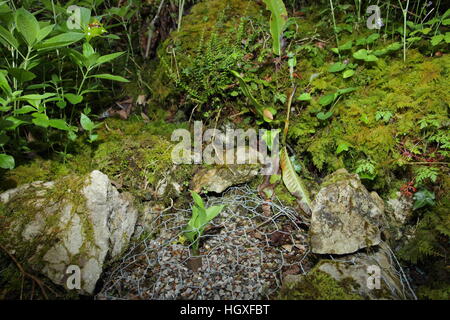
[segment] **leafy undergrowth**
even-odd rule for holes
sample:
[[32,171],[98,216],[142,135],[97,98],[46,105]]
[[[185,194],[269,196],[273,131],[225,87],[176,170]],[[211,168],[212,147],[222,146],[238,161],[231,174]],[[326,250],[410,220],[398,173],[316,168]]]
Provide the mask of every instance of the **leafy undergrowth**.
[[[109,119],[99,132],[98,141],[89,145],[82,136],[71,146],[67,160],[37,158],[1,176],[1,190],[36,180],[52,180],[70,173],[86,173],[97,168],[109,175],[121,189],[145,199],[147,187],[155,184],[172,166],[170,158],[170,134],[175,128],[187,127],[186,120],[204,120],[211,128],[227,124],[241,128],[283,128],[286,105],[292,86],[297,88],[293,101],[287,143],[299,162],[300,173],[313,189],[322,178],[340,168],[357,173],[368,189],[377,191],[385,200],[397,197],[399,192],[414,199],[414,222],[418,221],[413,238],[400,246],[399,256],[407,263],[422,270],[427,274],[418,291],[422,298],[448,298],[449,289],[448,246],[450,233],[449,226],[448,167],[450,151],[449,116],[450,59],[447,43],[434,44],[419,37],[412,42],[404,62],[400,35],[394,22],[392,33],[386,28],[377,33],[364,27],[354,28],[355,17],[342,6],[336,9],[336,39],[329,9],[320,4],[302,8],[288,20],[284,34],[284,55],[274,56],[269,30],[269,13],[263,4],[245,0],[212,0],[196,4],[184,19],[180,30],[173,32],[159,47],[156,59],[150,62],[142,74],[146,80],[150,95],[148,113],[166,120],[146,122],[136,116],[127,121]],[[273,108],[271,121],[263,121],[253,110],[250,94],[262,105]],[[295,205],[295,200],[281,184],[275,190],[280,199],[289,205]],[[179,183],[188,182],[192,167],[180,171]],[[320,275],[309,282],[316,288],[329,280]],[[333,290],[328,294],[307,296],[325,298],[344,294]],[[232,71],[236,72],[246,85],[245,91]],[[136,84],[132,83],[128,88],[133,91]],[[295,298],[306,298],[301,294]]]
[[[169,124],[158,121],[146,123],[139,118],[133,118],[127,121],[115,119],[109,119],[104,122],[104,126],[98,131],[99,137],[97,143],[87,145],[81,137],[73,147],[73,151],[68,159],[63,159],[56,157],[49,159],[37,158],[30,162],[19,166],[2,176],[1,187],[4,190],[35,181],[51,181],[70,174],[86,174],[94,170],[99,170],[108,175],[115,183],[118,188],[123,191],[128,191],[139,197],[145,197],[146,191],[158,181],[172,166],[171,153],[173,145],[170,141],[170,134],[176,128],[180,128],[180,125]],[[190,174],[187,169],[177,172],[181,179]]]

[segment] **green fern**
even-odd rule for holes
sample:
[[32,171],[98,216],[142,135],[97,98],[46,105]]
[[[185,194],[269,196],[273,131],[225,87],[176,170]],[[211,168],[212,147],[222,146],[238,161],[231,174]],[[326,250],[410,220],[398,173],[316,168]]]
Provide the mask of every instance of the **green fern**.
[[427,211],[419,222],[414,236],[399,252],[401,258],[415,264],[428,258],[432,257],[445,258],[450,253],[448,245],[450,236],[450,211],[448,210],[450,203],[449,199],[444,199],[439,206],[432,210]]
[[416,169],[416,174],[415,181],[416,186],[420,186],[429,181],[435,183],[440,173],[439,168],[423,166],[421,166]]

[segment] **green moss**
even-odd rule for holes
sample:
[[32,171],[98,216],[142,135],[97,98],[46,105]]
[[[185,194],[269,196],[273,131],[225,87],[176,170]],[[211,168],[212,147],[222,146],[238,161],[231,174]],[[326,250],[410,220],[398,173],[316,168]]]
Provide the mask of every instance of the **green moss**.
[[[27,270],[33,273],[29,267],[32,263],[35,271],[44,267],[43,256],[59,240],[59,233],[70,225],[61,226],[61,217],[64,208],[70,205],[69,216],[86,214],[86,201],[81,191],[89,181],[86,175],[82,176],[70,175],[56,181],[52,186],[45,186],[41,184],[35,184],[30,186],[23,191],[13,196],[8,203],[0,205],[0,243],[8,252],[13,253],[18,262]],[[7,295],[17,295],[22,289],[16,285],[14,265],[8,263],[8,269],[12,274],[0,280],[8,289]],[[85,250],[95,244],[92,224],[89,220],[81,218],[84,223],[82,230],[86,240],[84,244]],[[33,220],[43,224],[37,235],[30,239],[24,240],[22,236]],[[76,257],[72,257],[71,264],[80,264]],[[49,281],[44,279],[47,285],[54,287]],[[77,296],[70,295],[71,299]],[[7,261],[8,257],[2,257]]]
[[278,197],[283,204],[289,206],[293,207],[297,206],[297,199],[289,193],[289,192],[284,185],[285,184],[279,183],[275,189],[275,193],[276,197]]
[[[137,117],[126,121],[115,119],[108,119],[98,133],[100,138],[96,144],[77,149],[65,162],[57,158],[45,160],[38,158],[26,164],[20,165],[7,173],[2,179],[2,189],[4,190],[16,187],[20,185],[36,181],[53,181],[71,174],[84,175],[94,170],[99,170],[106,174],[117,183],[123,186],[123,190],[130,191],[135,195],[142,196],[146,189],[154,184],[173,167],[171,152],[174,145],[169,141],[172,131],[179,128],[187,128],[185,124],[173,124],[157,121],[146,123]],[[178,169],[175,173],[181,184],[190,174],[191,166],[184,166],[182,171]]]
[[285,283],[280,292],[278,298],[282,300],[361,300],[362,297],[351,292],[355,285],[354,280],[346,278],[340,281],[337,281],[326,273],[318,270],[315,268],[307,274],[303,276],[297,281]]
[[[357,71],[366,77],[364,81],[355,77],[347,81],[343,81],[341,75],[326,72],[311,82],[311,93],[324,94],[346,87],[358,87],[357,91],[341,98],[334,107],[334,116],[325,122],[319,122],[314,115],[323,109],[315,99],[301,112],[300,117],[293,117],[289,135],[296,145],[297,152],[307,156],[305,161],[309,161],[322,172],[328,173],[342,167],[354,172],[360,159],[368,159],[375,164],[377,174],[372,187],[381,190],[389,186],[393,175],[402,168],[399,142],[417,143],[419,152],[425,149],[427,143],[423,138],[423,131],[418,124],[421,119],[428,118],[439,119],[444,122],[448,119],[448,111],[450,96],[448,89],[450,85],[449,74],[450,57],[446,54],[441,58],[426,58],[416,51],[410,50],[408,54],[409,60],[405,63],[399,59],[379,60],[375,66]],[[376,112],[389,112],[393,115],[389,121],[376,120]],[[337,154],[336,149],[343,140],[349,147],[347,151]],[[431,130],[437,131],[437,127]]]

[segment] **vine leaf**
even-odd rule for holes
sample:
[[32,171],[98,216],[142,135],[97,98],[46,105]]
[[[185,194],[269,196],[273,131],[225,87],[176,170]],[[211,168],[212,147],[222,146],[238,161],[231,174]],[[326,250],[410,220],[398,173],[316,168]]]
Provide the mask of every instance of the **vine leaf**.
[[284,183],[289,192],[299,200],[301,207],[307,214],[311,214],[311,202],[309,194],[301,178],[297,174],[293,165],[288,155],[286,147],[284,147],[281,152],[281,160],[282,178]]

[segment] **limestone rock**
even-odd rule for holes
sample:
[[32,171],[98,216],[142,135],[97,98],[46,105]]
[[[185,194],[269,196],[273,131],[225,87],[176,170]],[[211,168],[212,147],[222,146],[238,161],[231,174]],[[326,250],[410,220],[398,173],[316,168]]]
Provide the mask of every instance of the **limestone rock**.
[[410,299],[414,298],[414,293],[398,278],[401,274],[395,265],[395,260],[387,244],[383,243],[378,250],[372,253],[358,253],[352,256],[336,260],[322,260],[318,265],[317,269],[330,275],[338,281],[346,281],[351,285],[352,291],[362,296],[367,299]]
[[397,194],[397,198],[389,199],[387,202],[387,206],[389,213],[391,213],[396,221],[404,225],[412,216],[413,212],[413,201],[412,197],[408,197],[404,196],[399,192]]
[[352,253],[362,248],[373,246],[379,244],[381,240],[379,226],[383,212],[383,208],[380,204],[380,199],[369,193],[361,183],[357,174],[350,174],[344,169],[340,169],[326,178],[323,183],[319,192],[312,203],[312,214],[310,232],[312,252],[322,254],[345,254]]
[[105,175],[99,171],[94,171],[86,177],[70,176],[54,182],[37,182],[21,186],[1,194],[0,227],[9,226],[0,239],[2,243],[10,252],[24,261],[33,269],[44,274],[56,284],[66,285],[68,267],[74,265],[79,267],[81,272],[81,293],[92,294],[103,269],[106,259],[117,259],[126,248],[133,233],[137,218],[137,211],[132,204],[132,200],[126,194],[120,194]]
[[258,165],[251,165],[248,164],[244,165],[228,165],[218,166],[211,168],[201,168],[194,176],[191,183],[191,189],[196,192],[200,192],[201,191],[221,193],[227,189],[227,188],[232,186],[250,182],[259,173],[260,169]]
[[405,280],[398,276],[403,274],[398,268],[393,255],[387,244],[381,243],[379,247],[374,252],[368,253],[358,253],[333,260],[322,260],[311,270],[305,275],[288,275],[283,281],[282,293],[285,297],[317,299],[326,298],[347,300],[350,299],[368,299],[372,300],[383,299],[415,299],[415,294],[409,287]]

